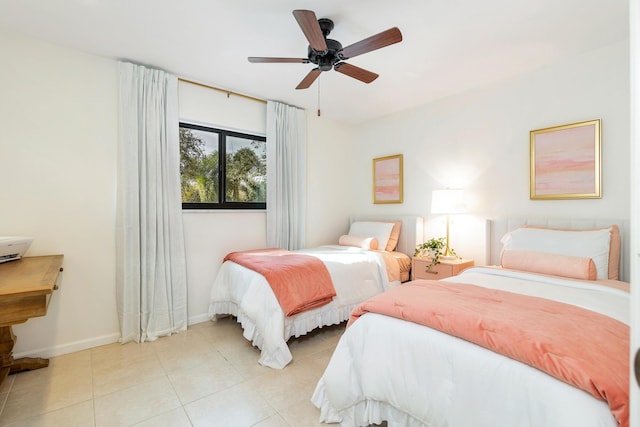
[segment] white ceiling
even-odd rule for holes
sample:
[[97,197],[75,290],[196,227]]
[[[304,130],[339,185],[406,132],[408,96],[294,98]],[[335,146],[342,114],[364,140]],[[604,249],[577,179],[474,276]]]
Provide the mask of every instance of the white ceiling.
[[[0,28],[103,56],[126,59],[159,67],[187,79],[260,98],[278,100],[316,111],[319,102],[323,117],[354,123],[359,123],[479,86],[541,68],[547,64],[628,38],[628,6],[626,0],[323,0],[0,0]],[[250,64],[247,56],[305,57],[308,43],[292,15],[293,9],[311,9],[320,17],[333,19],[335,27],[329,37],[339,41],[345,46],[395,26],[402,30],[403,42],[353,58],[347,62],[380,74],[379,78],[368,85],[334,71],[324,72],[308,90],[294,90],[314,64]]]

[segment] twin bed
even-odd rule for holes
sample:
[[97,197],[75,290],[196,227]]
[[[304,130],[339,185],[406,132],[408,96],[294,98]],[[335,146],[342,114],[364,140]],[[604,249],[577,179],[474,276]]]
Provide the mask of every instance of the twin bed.
[[414,216],[374,217],[353,216],[350,221],[349,234],[340,237],[341,244],[323,246],[293,252],[320,259],[326,267],[332,279],[336,294],[330,303],[290,315],[285,312],[265,276],[232,260],[226,260],[222,265],[212,286],[208,316],[213,319],[221,315],[234,315],[242,325],[244,337],[261,350],[259,364],[280,370],[293,359],[286,342],[292,337],[298,337],[320,327],[337,324],[348,320],[352,309],[364,300],[398,285],[409,278],[410,258],[416,245],[422,238],[422,218]]
[[[389,426],[574,426],[589,427],[628,426],[629,400],[629,304],[628,277],[624,254],[628,252],[627,223],[615,221],[500,220],[490,222],[488,233],[488,267],[473,267],[456,276],[438,281],[389,281],[384,260],[373,250],[347,246],[325,247],[304,252],[316,256],[323,251],[338,294],[329,304],[286,317],[264,277],[230,261],[224,263],[212,289],[210,315],[233,314],[243,326],[244,336],[261,349],[260,364],[280,369],[292,360],[285,341],[319,327],[349,320],[348,326],[310,400],[320,409],[320,421],[348,426],[365,426],[387,421]],[[403,221],[404,232],[396,249],[410,256],[422,237],[422,219],[406,216]],[[330,263],[351,257],[369,258],[375,269],[343,270]]]
[[[388,421],[388,426],[579,426],[583,427],[628,426],[629,328],[629,303],[628,284],[619,280],[621,246],[617,228],[602,222],[536,223],[535,226],[590,229],[583,231],[551,230],[533,227],[525,221],[506,222],[499,221],[492,224],[490,251],[493,263],[505,268],[474,267],[457,276],[439,281],[413,281],[369,300],[355,309],[346,330],[313,394],[312,401],[321,411],[320,421],[337,422],[344,426],[361,426]],[[544,253],[563,249],[563,255]],[[422,300],[424,304],[413,306],[415,300]]]

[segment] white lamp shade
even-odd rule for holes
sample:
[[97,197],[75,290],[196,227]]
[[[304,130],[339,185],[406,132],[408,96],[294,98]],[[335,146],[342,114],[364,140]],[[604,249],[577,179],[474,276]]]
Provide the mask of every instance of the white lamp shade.
[[464,196],[464,191],[459,189],[446,189],[444,190],[435,190],[432,192],[431,211],[432,214],[456,214],[465,213],[467,209]]

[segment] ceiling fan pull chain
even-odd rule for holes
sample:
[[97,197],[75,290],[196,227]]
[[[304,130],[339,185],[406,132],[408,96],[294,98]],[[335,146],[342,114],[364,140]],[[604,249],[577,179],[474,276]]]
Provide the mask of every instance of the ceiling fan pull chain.
[[317,115],[319,118],[321,114],[320,109],[320,79],[318,79],[318,85],[317,83],[318,91],[317,99],[318,101]]

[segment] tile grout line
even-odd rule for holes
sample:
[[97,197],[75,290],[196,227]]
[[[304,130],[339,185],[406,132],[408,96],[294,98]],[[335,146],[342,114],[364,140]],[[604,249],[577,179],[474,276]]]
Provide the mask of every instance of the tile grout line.
[[[4,410],[6,403],[13,388],[14,380],[15,382],[15,377],[11,375],[10,384],[8,385],[8,389],[2,401],[2,403],[0,407],[0,418]],[[9,376],[7,376],[8,380]]]
[[97,426],[96,409],[96,399],[95,390],[94,367],[94,357],[92,349],[89,349],[90,374],[91,376],[91,393],[92,397],[91,401],[93,414],[93,426],[95,427]]
[[[188,419],[190,426],[193,426],[194,424],[188,412],[185,407],[185,404],[177,391],[164,363],[163,364],[162,358],[159,353],[160,350],[156,347],[153,348],[154,353],[160,362],[160,364],[169,383],[180,404],[180,408]],[[153,417],[149,418],[152,419]],[[144,420],[147,421],[149,420]]]

